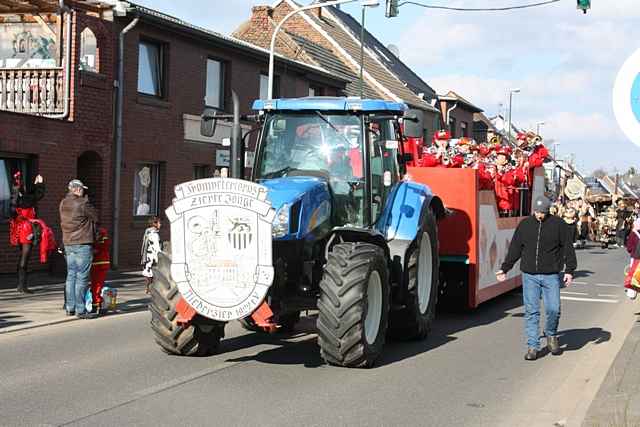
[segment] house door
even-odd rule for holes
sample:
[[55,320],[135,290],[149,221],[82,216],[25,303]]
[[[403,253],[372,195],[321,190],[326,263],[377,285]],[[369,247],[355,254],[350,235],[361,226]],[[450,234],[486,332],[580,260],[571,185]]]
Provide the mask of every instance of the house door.
[[97,209],[100,214],[102,211],[102,204],[104,192],[102,179],[103,175],[103,161],[99,154],[93,151],[87,151],[78,157],[77,164],[78,178],[88,187],[87,192],[90,201]]

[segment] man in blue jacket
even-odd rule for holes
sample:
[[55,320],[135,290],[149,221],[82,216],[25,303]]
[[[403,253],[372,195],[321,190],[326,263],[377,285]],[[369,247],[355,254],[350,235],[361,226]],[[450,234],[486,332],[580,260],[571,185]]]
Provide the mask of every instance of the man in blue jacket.
[[567,287],[571,284],[577,264],[575,252],[571,239],[571,234],[565,222],[561,218],[548,214],[551,203],[546,197],[540,196],[535,200],[533,208],[534,214],[521,222],[516,229],[505,260],[500,270],[495,273],[499,281],[506,281],[506,274],[519,259],[522,273],[523,295],[525,310],[525,327],[528,348],[525,360],[536,360],[538,356],[539,340],[540,298],[543,298],[546,314],[546,321],[544,332],[550,352],[554,355],[561,354],[557,331],[560,315],[560,301],[561,273],[564,269],[563,280]]

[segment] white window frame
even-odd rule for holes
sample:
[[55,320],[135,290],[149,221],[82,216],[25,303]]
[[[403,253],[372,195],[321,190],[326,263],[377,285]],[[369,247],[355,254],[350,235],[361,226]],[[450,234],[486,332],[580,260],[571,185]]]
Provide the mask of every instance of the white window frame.
[[[154,215],[158,215],[159,210],[160,178],[160,164],[152,162],[140,162],[136,164],[134,174],[133,197],[133,217],[145,217]],[[142,184],[140,174],[145,167],[150,167],[149,175],[150,181],[149,190],[143,194],[139,186]],[[146,203],[148,206],[148,211],[145,212],[143,207],[141,206],[142,194],[148,195],[147,201],[152,203]]]
[[[225,75],[225,63],[219,59],[213,58],[207,58],[205,68],[205,106],[215,108],[220,110],[224,110]],[[209,78],[209,67],[215,63],[218,65],[219,69],[217,86],[218,84],[218,100],[210,103],[213,92],[210,97],[210,84],[213,84]]]
[[[165,95],[165,45],[161,42],[141,38],[138,43],[138,72],[137,89],[138,93],[148,96],[163,98]],[[142,59],[141,50],[142,45],[152,46],[158,49],[157,80],[157,91],[149,91],[145,88],[140,86],[142,83],[141,79],[143,63]],[[152,74],[152,71],[148,71]]]

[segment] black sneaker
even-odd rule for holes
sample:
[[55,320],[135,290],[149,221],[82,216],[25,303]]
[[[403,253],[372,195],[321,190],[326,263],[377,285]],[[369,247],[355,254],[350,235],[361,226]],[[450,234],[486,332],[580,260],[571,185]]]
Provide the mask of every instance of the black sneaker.
[[65,310],[67,316],[73,316],[75,315],[75,311],[69,311]]
[[559,340],[557,336],[549,336],[551,337],[547,337],[547,346],[552,355],[559,355],[563,352],[562,351],[560,347]]
[[538,351],[537,350],[533,348],[529,348],[527,352],[524,357],[526,361],[534,361],[536,360],[538,355]]
[[80,319],[94,319],[98,317],[97,314],[93,313],[83,313],[76,316]]

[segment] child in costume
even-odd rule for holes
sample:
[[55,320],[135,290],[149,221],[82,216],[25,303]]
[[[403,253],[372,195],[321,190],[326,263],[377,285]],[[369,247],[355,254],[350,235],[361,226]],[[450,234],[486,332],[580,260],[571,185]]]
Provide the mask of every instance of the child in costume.
[[144,266],[142,274],[145,278],[146,282],[146,293],[148,294],[150,290],[149,289],[153,279],[152,267],[158,263],[158,255],[161,250],[160,237],[159,233],[161,226],[161,221],[159,217],[154,216],[149,219],[149,227],[145,230],[141,252],[141,264]]
[[93,245],[93,259],[91,269],[91,289],[93,309],[92,311],[99,315],[103,309],[103,300],[102,293],[107,273],[110,268],[110,250],[111,242],[106,229],[100,226],[96,234],[96,238]]

